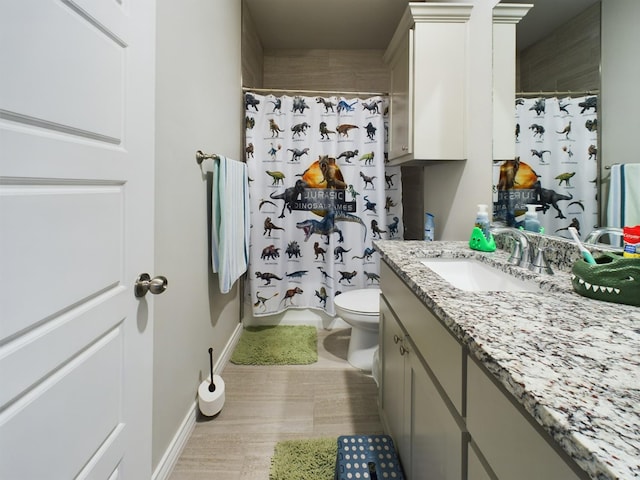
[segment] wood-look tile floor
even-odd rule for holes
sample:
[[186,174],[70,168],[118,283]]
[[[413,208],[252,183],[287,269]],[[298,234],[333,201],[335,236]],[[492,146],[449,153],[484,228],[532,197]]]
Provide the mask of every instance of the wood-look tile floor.
[[213,418],[200,417],[171,475],[169,480],[268,480],[270,461],[276,443],[283,440],[362,434],[379,434],[383,432],[378,413],[376,385],[372,377],[350,366],[346,360],[350,329],[318,330],[318,363],[304,366],[240,366],[229,363],[221,374],[225,382],[225,404],[221,412]]

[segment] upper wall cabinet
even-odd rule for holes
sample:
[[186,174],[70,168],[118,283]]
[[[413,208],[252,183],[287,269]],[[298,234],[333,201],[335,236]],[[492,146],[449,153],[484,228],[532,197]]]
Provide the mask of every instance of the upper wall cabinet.
[[460,160],[466,158],[465,131],[465,117],[466,103],[465,86],[467,25],[473,5],[468,4],[422,3],[410,3],[405,12],[385,54],[385,59],[391,70],[390,101],[389,160],[392,164],[401,164],[418,160]]
[[515,135],[514,131],[516,68],[516,25],[527,13],[533,5],[529,4],[497,4],[493,10],[493,160],[509,160],[515,157]]

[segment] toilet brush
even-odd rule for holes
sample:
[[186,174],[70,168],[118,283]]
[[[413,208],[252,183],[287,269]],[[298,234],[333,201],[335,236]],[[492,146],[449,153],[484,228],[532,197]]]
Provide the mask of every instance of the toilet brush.
[[214,381],[213,366],[213,348],[209,348],[208,353],[209,351],[210,361],[210,376],[211,382],[209,386],[208,387],[209,392],[214,392],[216,388],[213,379]]

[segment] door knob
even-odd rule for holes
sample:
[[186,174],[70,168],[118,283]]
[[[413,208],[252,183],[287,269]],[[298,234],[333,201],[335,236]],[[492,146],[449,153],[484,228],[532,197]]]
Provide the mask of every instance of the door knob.
[[134,292],[136,297],[144,297],[148,291],[154,294],[161,294],[167,289],[168,281],[166,277],[162,276],[157,276],[152,279],[148,273],[142,273],[137,277],[134,287]]

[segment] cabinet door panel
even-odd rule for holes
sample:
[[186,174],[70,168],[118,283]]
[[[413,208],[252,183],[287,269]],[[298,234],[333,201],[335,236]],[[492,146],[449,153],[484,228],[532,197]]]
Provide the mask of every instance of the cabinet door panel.
[[468,448],[468,467],[467,480],[492,480],[492,478],[486,470],[472,447]]
[[444,159],[455,160],[466,158],[465,147],[465,63],[466,23],[417,23],[415,27],[415,68],[414,75],[415,87],[413,93],[413,121],[416,128],[413,147],[415,154],[421,158],[436,160]]
[[468,361],[468,382],[467,425],[470,435],[497,476],[502,479],[518,478],[520,480],[570,480],[579,478],[542,435],[529,422],[523,415],[509,400],[506,396],[473,361]]
[[[404,334],[384,298],[381,295],[380,306],[381,372],[380,405],[382,420],[386,431],[394,439],[402,464],[410,464],[410,452],[405,425],[406,419],[404,404],[404,393],[405,359],[400,350]],[[394,338],[400,339],[397,343]]]
[[409,30],[397,52],[391,65],[390,119],[389,158],[394,159],[412,153],[413,137],[412,112],[413,96],[412,90],[413,68],[412,56],[413,50],[413,30]]
[[460,480],[462,476],[463,434],[415,353],[411,352],[407,356],[407,363],[409,371],[410,388],[411,428],[410,438],[411,444],[411,459],[410,472],[406,472],[409,480],[427,479],[432,480]]

